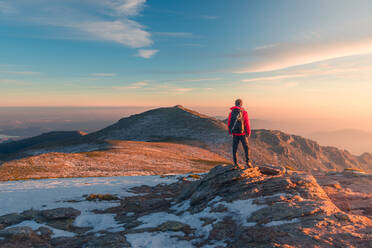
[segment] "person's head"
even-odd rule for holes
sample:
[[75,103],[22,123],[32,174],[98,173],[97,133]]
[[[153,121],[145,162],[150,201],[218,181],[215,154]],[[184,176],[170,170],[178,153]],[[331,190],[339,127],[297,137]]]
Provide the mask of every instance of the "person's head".
[[235,102],[235,106],[242,107],[243,103],[244,102],[240,99],[237,99]]

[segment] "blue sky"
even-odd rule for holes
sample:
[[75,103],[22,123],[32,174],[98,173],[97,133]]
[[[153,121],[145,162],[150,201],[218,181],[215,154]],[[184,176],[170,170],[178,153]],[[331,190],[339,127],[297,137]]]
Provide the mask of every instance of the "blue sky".
[[263,1],[233,0],[176,0],[80,0],[0,0],[0,106],[159,106],[181,104],[188,106],[229,106],[235,98],[241,97],[256,114],[321,117],[350,118],[367,121],[372,114],[372,104],[370,100],[372,68],[372,33],[370,29],[372,22],[372,2],[368,0],[349,1],[345,0],[271,0]]

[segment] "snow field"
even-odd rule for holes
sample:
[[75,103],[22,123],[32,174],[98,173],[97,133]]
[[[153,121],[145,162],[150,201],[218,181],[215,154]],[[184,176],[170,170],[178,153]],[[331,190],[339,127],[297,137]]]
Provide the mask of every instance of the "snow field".
[[[83,195],[96,194],[104,194],[108,193],[122,197],[135,195],[127,191],[132,187],[144,185],[154,186],[160,183],[172,183],[178,180],[175,178],[161,178],[158,176],[129,176],[125,177],[110,177],[54,179],[0,182],[0,216],[12,213],[19,213],[26,210],[33,209],[39,210],[66,207],[71,207],[80,210],[81,214],[75,220],[74,225],[78,227],[90,227],[94,228],[89,232],[97,232],[103,230],[114,232],[125,230],[122,226],[118,225],[114,218],[114,214],[96,214],[91,211],[96,210],[103,210],[112,207],[119,206],[120,201],[87,201]],[[7,227],[27,226],[35,230],[42,226],[49,228],[53,231],[53,237],[58,237],[65,236],[70,237],[76,234],[61,230],[33,221],[24,221],[22,223]]]
[[11,226],[6,228],[5,230],[15,227],[29,227],[34,231],[41,227],[45,227],[51,230],[54,233],[50,236],[53,238],[60,237],[72,237],[76,235],[75,233],[69,232],[63,230],[57,229],[47,225],[37,223],[37,222],[27,220],[29,221],[23,221],[23,222],[16,225]]

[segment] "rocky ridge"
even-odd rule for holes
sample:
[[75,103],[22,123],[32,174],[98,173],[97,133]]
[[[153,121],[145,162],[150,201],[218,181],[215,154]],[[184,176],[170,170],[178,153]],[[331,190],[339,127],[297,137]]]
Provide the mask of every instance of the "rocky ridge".
[[[346,213],[338,208],[319,185],[314,177],[304,172],[288,171],[284,168],[267,165],[256,168],[242,170],[229,165],[219,165],[196,181],[183,180],[169,185],[161,184],[154,187],[144,186],[132,188],[131,192],[137,195],[122,198],[119,206],[95,212],[105,214],[115,214],[115,219],[125,230],[117,232],[88,232],[79,228],[75,229],[71,221],[80,213],[71,209],[59,209],[28,212],[0,217],[0,247],[28,247],[29,244],[41,247],[81,247],[84,243],[84,247],[151,247],[158,238],[163,240],[162,246],[174,245],[176,247],[372,247],[372,220],[364,216]],[[25,217],[41,223],[52,223],[49,225],[77,234],[73,236],[53,238],[47,229],[35,231],[23,228],[9,228],[12,224],[21,222]]]

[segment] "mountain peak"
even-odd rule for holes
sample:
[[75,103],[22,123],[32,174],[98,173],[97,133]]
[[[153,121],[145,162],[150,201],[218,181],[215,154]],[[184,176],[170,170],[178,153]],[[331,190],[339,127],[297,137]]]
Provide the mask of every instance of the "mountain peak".
[[108,127],[90,135],[100,139],[114,139],[137,140],[146,141],[193,140],[202,141],[202,143],[213,143],[221,141],[228,137],[226,125],[220,121],[216,119],[192,110],[186,108],[181,105],[177,105],[172,107],[165,107],[153,109],[142,113],[123,118],[116,123]]

